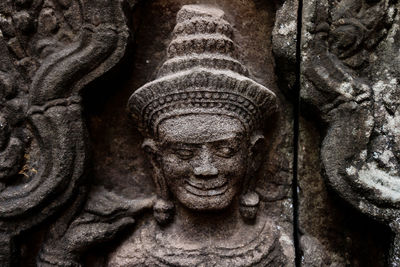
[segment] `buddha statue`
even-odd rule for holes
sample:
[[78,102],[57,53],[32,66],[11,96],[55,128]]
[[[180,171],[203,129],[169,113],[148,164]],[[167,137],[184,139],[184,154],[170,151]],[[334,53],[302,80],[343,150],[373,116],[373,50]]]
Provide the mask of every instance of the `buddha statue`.
[[262,211],[262,203],[254,188],[256,174],[265,142],[263,132],[265,122],[276,110],[276,97],[273,92],[250,78],[247,70],[237,59],[232,27],[227,21],[222,10],[213,7],[200,5],[184,5],[178,13],[172,40],[167,51],[168,58],[160,67],[157,78],[138,89],[130,97],[128,107],[131,114],[145,138],[143,148],[148,154],[153,167],[157,198],[154,205],[152,218],[138,223],[136,230],[110,256],[107,266],[290,266],[294,264],[294,254],[292,246],[284,243],[291,239]]

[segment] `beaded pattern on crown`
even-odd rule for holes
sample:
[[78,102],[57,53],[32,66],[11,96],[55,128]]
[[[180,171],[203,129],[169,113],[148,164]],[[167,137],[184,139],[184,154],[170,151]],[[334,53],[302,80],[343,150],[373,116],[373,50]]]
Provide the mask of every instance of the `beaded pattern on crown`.
[[133,117],[138,121],[140,130],[146,134],[155,135],[160,122],[170,117],[192,113],[225,114],[239,119],[247,130],[251,130],[261,126],[264,118],[276,110],[276,97],[273,92],[249,78],[248,70],[236,58],[235,44],[232,40],[233,34],[232,26],[224,18],[224,13],[219,9],[207,6],[197,5],[186,5],[181,8],[177,15],[177,23],[173,32],[173,39],[167,49],[167,59],[160,68],[157,79],[146,84],[133,93],[129,100],[128,107]]

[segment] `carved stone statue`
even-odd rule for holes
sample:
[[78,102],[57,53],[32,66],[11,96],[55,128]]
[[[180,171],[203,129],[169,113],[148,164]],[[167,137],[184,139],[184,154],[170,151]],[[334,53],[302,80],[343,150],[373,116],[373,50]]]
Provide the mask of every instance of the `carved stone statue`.
[[[400,0],[274,0],[270,1],[214,0],[191,1],[171,0],[0,0],[0,266],[76,267],[131,266],[294,266],[294,259],[303,266],[384,266],[386,256],[389,266],[400,266],[400,56]],[[202,5],[182,5],[189,3],[212,3],[215,7]],[[336,199],[330,188],[351,205]],[[148,155],[153,167],[146,163],[144,150]],[[130,113],[136,123],[128,123]],[[164,44],[169,45],[165,59]],[[378,220],[373,222],[360,213]],[[127,111],[124,107],[131,93]],[[147,77],[156,72],[150,83]]]
[[209,6],[186,5],[178,12],[172,40],[168,48],[168,57],[159,70],[157,79],[146,84],[133,93],[129,100],[128,107],[140,130],[146,138],[142,146],[150,156],[154,171],[154,181],[157,191],[157,199],[154,206],[154,218],[140,222],[133,235],[126,239],[110,257],[108,266],[291,266],[295,256],[290,246],[282,244],[289,239],[262,210],[258,194],[254,191],[255,177],[260,162],[264,139],[262,132],[266,120],[276,109],[276,97],[273,92],[249,78],[248,71],[237,59],[232,27],[226,20],[223,11]]

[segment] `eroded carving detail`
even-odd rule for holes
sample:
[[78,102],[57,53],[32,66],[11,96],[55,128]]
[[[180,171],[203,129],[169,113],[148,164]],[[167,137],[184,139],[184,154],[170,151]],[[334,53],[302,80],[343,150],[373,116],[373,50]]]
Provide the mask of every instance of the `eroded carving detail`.
[[[168,49],[168,59],[161,67],[157,80],[146,84],[132,96],[129,106],[146,138],[144,147],[149,153],[154,166],[157,198],[151,196],[147,199],[128,200],[100,188],[93,188],[87,193],[83,181],[87,156],[86,130],[82,118],[81,92],[83,87],[118,63],[124,53],[128,35],[123,8],[125,1],[37,0],[7,0],[0,3],[0,154],[0,260],[4,266],[12,265],[17,255],[13,249],[13,237],[51,217],[59,216],[51,229],[37,259],[38,266],[82,266],[81,257],[91,246],[114,238],[115,234],[134,223],[138,212],[153,207],[155,220],[141,223],[138,232],[120,248],[137,249],[134,260],[131,254],[125,259],[120,249],[114,253],[110,263],[120,265],[125,262],[152,265],[232,265],[237,266],[292,265],[294,256],[290,237],[262,210],[263,203],[255,190],[257,171],[261,162],[264,139],[262,130],[267,117],[276,111],[276,97],[271,91],[250,78],[247,69],[236,58],[236,45],[233,40],[233,29],[220,9],[201,6],[186,6],[179,12],[173,39]],[[188,245],[194,233],[197,237],[189,250],[179,247]],[[183,229],[183,233],[178,241],[176,233]]]
[[179,11],[172,41],[168,49],[168,60],[161,66],[157,79],[143,86],[131,96],[128,107],[146,139],[143,145],[153,164],[157,198],[128,200],[99,188],[92,190],[82,210],[78,209],[81,201],[76,201],[53,228],[50,235],[39,256],[39,266],[81,266],[83,253],[95,244],[113,239],[116,233],[134,223],[136,214],[153,206],[154,219],[139,221],[138,230],[111,255],[108,266],[264,266],[268,264],[279,266],[293,264],[294,254],[290,237],[285,233],[262,211],[257,211],[263,204],[255,191],[256,173],[261,161],[264,138],[262,131],[266,118],[276,111],[276,97],[271,91],[248,77],[248,71],[235,57],[236,52],[230,24],[225,20],[223,11],[215,8],[197,5],[185,6]]
[[[390,55],[397,55],[398,45],[398,26],[397,1],[356,1],[352,0],[340,1],[311,1],[304,1],[302,43],[302,63],[301,100],[318,116],[326,130],[321,149],[321,158],[329,184],[345,199],[361,211],[389,224],[395,233],[398,233],[398,220],[399,216],[398,203],[399,156],[398,109],[399,78],[398,57],[389,59]],[[391,261],[392,266],[398,266],[398,246],[395,241],[393,248],[397,248]]]
[[84,1],[30,1],[3,1],[0,5],[0,54],[0,95],[1,99],[0,124],[1,131],[0,190],[0,260],[3,266],[9,266],[17,255],[12,250],[12,241],[13,237],[39,223],[57,211],[81,189],[77,187],[83,177],[87,155],[84,125],[82,119],[79,93],[83,86],[105,72],[117,63],[123,54],[128,34],[122,10],[122,3],[118,1]]

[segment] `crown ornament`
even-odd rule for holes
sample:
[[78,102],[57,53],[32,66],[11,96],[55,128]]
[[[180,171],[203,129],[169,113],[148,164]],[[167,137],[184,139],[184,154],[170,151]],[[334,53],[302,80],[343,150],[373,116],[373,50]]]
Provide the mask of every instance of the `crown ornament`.
[[237,59],[236,45],[233,41],[233,27],[224,19],[224,12],[219,9],[201,5],[186,5],[181,8],[177,15],[177,23],[173,31],[173,38],[167,49],[167,59],[162,65],[155,80],[145,84],[133,93],[128,102],[128,108],[132,116],[138,123],[140,131],[146,135],[157,135],[158,126],[163,120],[180,115],[201,113],[226,115],[237,118],[249,132],[261,126],[267,117],[276,111],[276,96],[272,91],[250,78],[248,70]]

